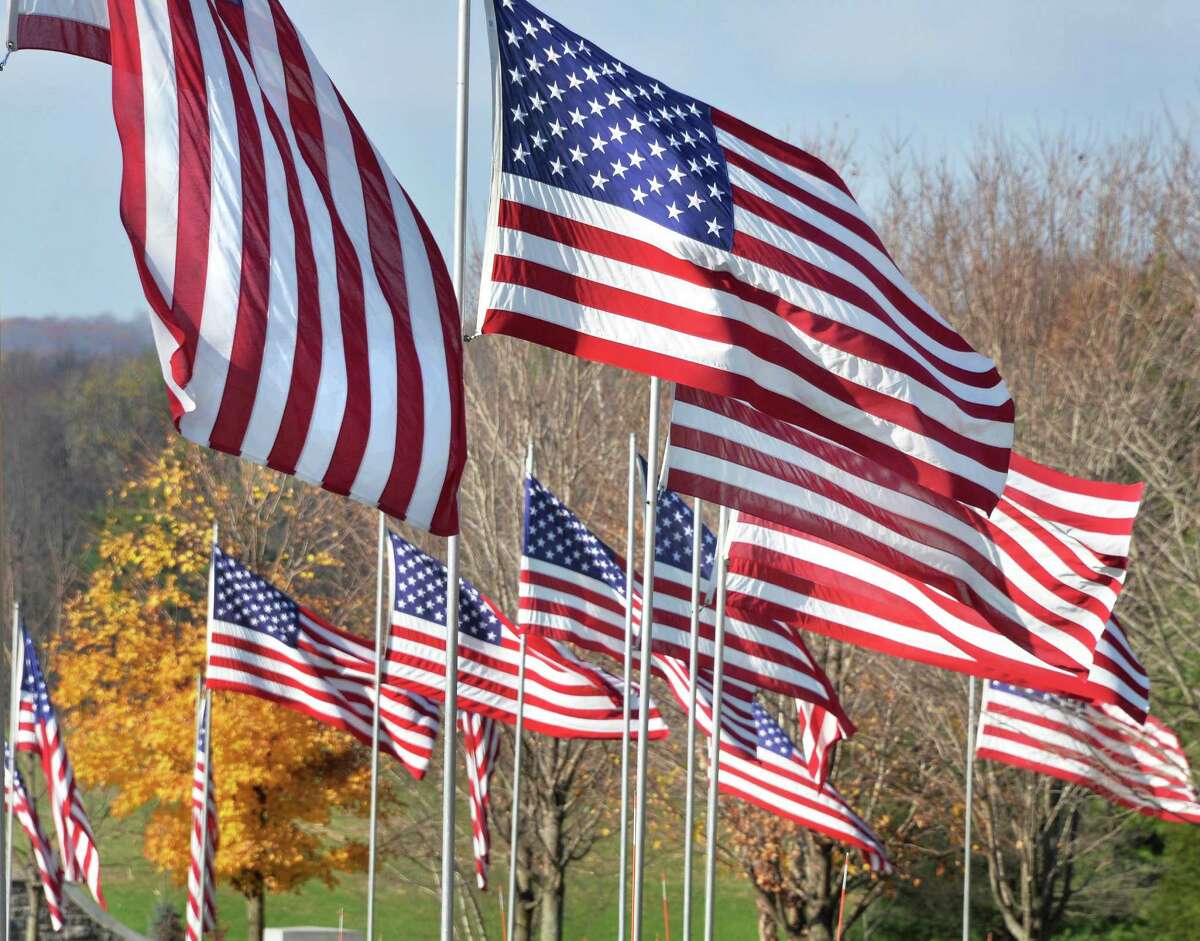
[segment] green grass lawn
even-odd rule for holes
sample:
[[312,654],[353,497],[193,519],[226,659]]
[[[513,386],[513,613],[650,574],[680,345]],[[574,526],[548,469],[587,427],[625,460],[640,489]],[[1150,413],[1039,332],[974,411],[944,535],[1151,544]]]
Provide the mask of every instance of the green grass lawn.
[[[133,819],[108,827],[98,836],[103,854],[105,891],[111,914],[135,930],[147,933],[154,908],[165,899],[182,912],[186,893],[167,876],[157,871],[142,855],[140,821]],[[616,936],[616,844],[606,841],[596,846],[591,857],[569,873],[564,935],[572,941],[606,941]],[[343,909],[347,929],[365,930],[365,874],[347,876],[333,889],[314,881],[293,892],[267,897],[267,926],[336,925]],[[395,874],[417,873],[416,867],[401,860],[386,860],[377,903],[377,923],[382,941],[426,941],[437,934],[438,901],[430,893],[403,883]],[[681,938],[680,890],[682,867],[679,850],[664,848],[647,854],[646,938],[663,938],[661,876],[666,875],[671,917],[671,938]],[[724,941],[757,941],[752,893],[740,874],[719,873],[716,934]],[[245,939],[245,901],[234,891],[222,885],[218,894],[219,919],[229,941]],[[501,858],[492,870],[493,890],[481,900],[492,938],[500,938],[499,891],[505,887],[507,874]],[[703,923],[702,859],[698,859],[694,875],[694,926]],[[469,846],[462,839],[458,848],[464,862],[469,862]]]

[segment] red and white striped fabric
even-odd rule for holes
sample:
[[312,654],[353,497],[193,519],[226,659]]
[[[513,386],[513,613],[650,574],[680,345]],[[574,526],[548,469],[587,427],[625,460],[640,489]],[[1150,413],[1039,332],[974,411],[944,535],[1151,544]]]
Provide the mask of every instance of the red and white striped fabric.
[[497,146],[480,304],[480,332],[506,334],[581,356],[742,399],[839,442],[946,496],[991,510],[1004,484],[1013,433],[1013,404],[997,370],[939,315],[900,272],[841,177],[818,158],[640,73],[523,0],[495,0],[491,3]]
[[35,863],[42,886],[48,914],[54,931],[61,931],[63,927],[62,871],[50,843],[41,827],[35,805],[30,799],[20,772],[13,767],[13,756],[9,744],[5,741],[5,776],[4,780],[6,807],[11,807],[13,815],[25,831],[30,841]]
[[836,743],[853,735],[853,727],[848,728],[843,718],[820,705],[798,699],[797,710],[800,749],[805,767],[812,778],[822,784],[827,782]]
[[1115,704],[1139,720],[1145,713],[1145,681],[1116,622],[1108,621],[1092,671],[1085,675],[1047,665],[1023,647],[993,630],[973,608],[890,568],[806,534],[738,513],[730,526],[729,606],[757,618],[775,617],[788,624],[891,655],[973,675]]
[[1006,684],[990,683],[985,694],[976,749],[976,757],[1024,768],[1084,786],[1112,802],[1162,820],[1200,824],[1200,808],[1187,758],[1174,731],[1152,716],[1137,724],[1112,707],[1088,704]]
[[845,448],[735,401],[680,387],[673,412],[669,480],[673,488],[728,505],[841,546],[970,605],[997,631],[1051,666],[1086,675],[1124,580],[1125,568],[1109,564],[1068,533],[1037,516],[1004,493],[989,519],[973,508],[942,497]]
[[9,0],[7,21],[0,22],[0,49],[36,49],[69,53],[107,63],[110,59],[108,0]]
[[470,712],[460,711],[458,724],[462,739],[469,791],[469,805],[472,830],[472,842],[478,889],[487,891],[490,860],[490,831],[488,815],[490,779],[498,756],[500,743],[499,725],[493,720]]
[[[217,924],[215,858],[219,837],[216,800],[211,753],[211,735],[210,696],[206,694],[201,698],[198,713],[190,800],[191,804],[190,853],[187,881],[186,927],[187,941],[200,941],[204,934],[215,931]],[[203,903],[201,899],[201,871],[204,871]]]
[[[446,566],[393,533],[390,537],[392,618],[386,673],[388,685],[412,690],[438,701],[444,696],[446,629],[445,624]],[[528,730],[559,738],[620,739],[623,725],[622,680],[578,659],[562,645],[531,633],[527,638],[524,721]],[[462,708],[511,725],[516,722],[521,635],[492,602],[465,579],[461,579],[459,605],[458,700]],[[656,739],[669,734],[658,710],[650,700],[650,737]],[[631,730],[635,728],[641,697],[631,689]]]
[[444,261],[423,220],[277,0],[113,0],[110,4],[114,112],[124,158],[121,210],[147,301],[176,427],[190,441],[254,461],[374,506],[442,536],[458,532],[457,491],[466,453],[459,313]]
[[22,624],[20,628],[21,645],[20,662],[17,667],[20,684],[16,749],[38,754],[44,774],[63,865],[63,878],[69,882],[85,881],[97,902],[106,909],[101,883],[101,868],[98,848],[58,723],[55,709],[31,639]]
[[[349,733],[366,745],[373,740],[375,644],[332,626],[250,572],[235,559],[214,548],[213,565],[214,618],[209,624],[206,687],[243,693],[265,699]],[[429,764],[440,725],[438,708],[434,703],[407,690],[384,685],[382,691],[380,748],[401,762],[415,779],[422,778]]]
[[[809,775],[807,765],[779,727],[768,719],[760,704],[736,691],[723,696],[720,714],[721,735],[718,789],[859,850],[873,870],[890,871],[891,865],[881,841],[828,781],[818,783]],[[656,663],[686,715],[689,707],[687,666],[672,658],[658,657]],[[696,723],[709,737],[712,733],[712,689],[704,682],[698,684]]]

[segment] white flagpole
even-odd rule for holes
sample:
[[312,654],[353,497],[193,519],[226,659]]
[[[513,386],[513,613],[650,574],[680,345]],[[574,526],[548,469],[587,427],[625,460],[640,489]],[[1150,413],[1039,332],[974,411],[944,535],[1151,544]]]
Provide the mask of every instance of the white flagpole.
[[633,631],[633,586],[636,575],[636,517],[637,441],[635,432],[629,435],[627,499],[626,579],[623,667],[623,717],[621,749],[619,872],[618,901],[618,941],[625,941],[626,935],[629,823],[628,817],[629,791],[629,753],[630,739]]
[[972,838],[974,742],[974,708],[976,679],[970,675],[968,687],[965,806],[964,817],[964,868],[962,918],[962,941],[969,941],[970,929],[971,844]]
[[649,710],[653,616],[655,530],[656,522],[660,380],[651,376],[649,390],[647,464],[643,542],[643,573],[639,673],[639,704],[634,827],[634,863],[632,905],[632,940],[640,941],[642,934],[642,918],[644,903],[645,835],[647,761],[648,757]]
[[[23,648],[20,635],[20,602],[14,602],[10,655],[11,659],[8,742],[11,753],[13,782],[15,788],[16,760],[16,741],[18,725],[19,691],[23,669]],[[14,813],[13,801],[7,801],[5,835],[4,941],[10,940],[12,906],[13,829]]]
[[207,925],[207,872],[209,861],[208,806],[212,748],[211,739],[211,692],[204,689],[204,680],[200,677],[198,692],[198,707],[199,713],[197,727],[202,720],[204,724],[205,762],[205,775],[202,794],[200,836],[201,858],[200,862],[198,902],[200,913],[200,938],[203,938]]
[[727,534],[729,510],[721,506],[719,520],[716,590],[716,608],[713,657],[714,663],[713,673],[711,714],[712,730],[710,741],[708,797],[706,828],[705,911],[704,941],[714,941],[716,851],[719,805],[719,783],[721,728],[720,724],[723,683],[726,583],[727,562],[725,545]]
[[386,517],[381,510],[378,515],[377,560],[377,586],[375,632],[375,656],[374,697],[372,727],[368,873],[367,900],[367,939],[374,939],[374,926],[378,848],[377,837],[378,791],[382,684],[382,679],[385,667],[388,635],[385,629],[385,582],[384,575],[387,558]]
[[697,684],[702,565],[703,531],[702,513],[703,500],[695,498],[693,512],[690,642],[688,668],[689,681],[687,722],[684,857],[682,916],[682,937],[690,941],[691,936],[695,763]]
[[[514,746],[509,868],[508,877],[508,901],[505,937],[514,937],[517,902],[517,868],[519,841],[519,821],[520,813],[526,668],[527,660],[527,634],[522,632],[519,639],[519,654],[516,721],[514,736]],[[525,477],[533,476],[533,445],[531,440],[528,445],[525,466]],[[503,909],[503,897],[501,903]]]
[[[446,653],[443,713],[443,770],[441,900],[440,941],[453,941],[455,860],[454,855],[456,783],[458,627],[459,617],[459,537],[455,535],[447,539]],[[464,290],[469,76],[470,0],[459,0],[458,7],[456,125],[456,147],[452,276],[456,295],[461,310],[464,300]]]

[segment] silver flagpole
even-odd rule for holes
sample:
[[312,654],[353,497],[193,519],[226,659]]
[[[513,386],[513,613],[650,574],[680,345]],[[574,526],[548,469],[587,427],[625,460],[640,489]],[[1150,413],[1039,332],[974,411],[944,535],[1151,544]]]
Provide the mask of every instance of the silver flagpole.
[[[656,521],[660,379],[651,376],[649,394],[648,444],[643,543],[643,574],[639,672],[639,703],[634,826],[634,863],[632,905],[632,940],[640,941],[642,934],[642,917],[644,901],[645,833],[647,760],[653,616],[655,527]],[[632,582],[627,588],[632,592]]]
[[626,582],[623,665],[623,717],[621,750],[619,872],[618,901],[618,941],[624,941],[627,936],[627,896],[629,823],[628,819],[629,789],[629,760],[631,705],[633,626],[633,586],[636,575],[636,509],[637,441],[635,433],[630,433],[629,440],[627,498]]
[[682,919],[682,934],[685,941],[690,941],[691,935],[695,761],[698,655],[701,594],[703,531],[702,513],[703,501],[697,497],[694,502],[692,553],[690,642],[688,668],[689,681],[687,722],[684,857]]
[[723,689],[723,666],[727,559],[725,542],[727,534],[729,510],[722,506],[719,517],[716,592],[716,609],[713,658],[712,731],[710,738],[708,797],[706,828],[705,911],[704,940],[710,941],[714,938],[716,851],[719,804],[720,734],[721,705]]
[[968,941],[970,934],[971,843],[972,839],[974,742],[974,726],[975,676],[969,677],[968,694],[966,765],[966,783],[964,821],[964,870],[962,916],[962,941]]
[[[12,638],[10,648],[10,685],[8,743],[11,751],[12,771],[15,786],[16,760],[16,741],[18,725],[19,691],[23,669],[23,648],[20,635],[20,602],[14,602],[13,609]],[[13,828],[14,812],[13,801],[7,801],[5,835],[4,941],[10,940],[12,906]]]
[[208,840],[208,817],[209,783],[211,776],[212,745],[211,740],[211,692],[204,689],[204,681],[201,677],[198,692],[198,708],[203,708],[197,723],[198,727],[201,719],[204,723],[205,761],[205,775],[202,793],[200,842],[201,846],[201,861],[198,881],[199,885],[198,902],[200,913],[200,939],[204,936],[208,911],[206,901],[209,845]]
[[[527,652],[527,635],[522,631],[519,640],[519,655],[516,718],[514,746],[509,870],[508,875],[508,905],[505,938],[514,938],[517,901],[517,871],[521,790],[521,781]],[[528,445],[525,466],[525,477],[533,476],[533,445],[531,440]]]
[[[459,536],[447,538],[446,656],[443,713],[443,807],[440,933],[441,941],[453,941],[455,860],[454,853],[456,796],[457,690],[459,599]],[[459,0],[458,8],[456,124],[456,149],[452,275],[457,299],[461,310],[464,302],[464,290],[469,74],[470,0]]]
[[384,625],[386,545],[386,516],[381,510],[378,515],[377,560],[377,586],[375,632],[375,657],[374,696],[372,728],[368,875],[367,898],[367,939],[375,938],[374,929],[378,845],[377,836],[379,757],[381,715],[382,679],[386,663],[387,635]]

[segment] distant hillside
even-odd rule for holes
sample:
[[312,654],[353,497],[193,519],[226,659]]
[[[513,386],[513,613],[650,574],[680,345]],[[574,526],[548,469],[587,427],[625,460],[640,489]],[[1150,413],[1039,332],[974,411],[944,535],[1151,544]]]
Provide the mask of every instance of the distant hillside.
[[120,357],[137,355],[151,348],[153,342],[150,326],[144,319],[120,320],[108,314],[88,317],[50,317],[38,318],[22,317],[0,318],[0,353],[24,352],[39,355],[74,354],[82,358]]

